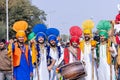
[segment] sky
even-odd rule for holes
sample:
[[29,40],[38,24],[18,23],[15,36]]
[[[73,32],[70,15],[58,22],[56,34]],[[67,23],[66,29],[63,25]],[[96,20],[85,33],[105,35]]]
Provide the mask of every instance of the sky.
[[[59,29],[61,34],[69,34],[69,31],[70,27],[76,25],[81,27],[82,22],[88,19],[92,19],[94,21],[95,25],[96,26],[99,21],[102,20],[114,20],[116,15],[118,14],[118,10],[117,6],[119,2],[120,4],[120,0],[31,0],[32,4],[38,7],[39,9],[44,10],[47,15],[47,21],[44,22],[49,26],[47,27],[54,27],[58,29]],[[95,28],[92,30],[94,31],[97,29]]]

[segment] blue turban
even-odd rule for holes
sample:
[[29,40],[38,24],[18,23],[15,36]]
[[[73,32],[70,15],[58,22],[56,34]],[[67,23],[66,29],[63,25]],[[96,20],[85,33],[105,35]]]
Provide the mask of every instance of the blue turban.
[[48,40],[49,44],[51,40],[57,41],[57,37],[54,35],[50,35],[48,38]]
[[58,40],[57,42],[57,38],[59,35],[59,30],[55,28],[49,28],[48,30],[47,28],[46,34],[48,37],[48,42],[50,43],[51,40],[54,40],[57,44]]
[[38,41],[39,37],[45,38],[43,39],[46,40],[46,36],[45,33],[41,32],[39,32],[36,36],[36,41]]
[[37,42],[39,37],[45,38],[43,39],[46,40],[46,32],[47,28],[46,25],[42,24],[37,24],[33,27],[32,31],[36,34],[36,40]]
[[39,34],[37,33],[42,32],[46,33],[47,28],[46,25],[42,24],[36,24],[33,28],[32,30],[35,34]]

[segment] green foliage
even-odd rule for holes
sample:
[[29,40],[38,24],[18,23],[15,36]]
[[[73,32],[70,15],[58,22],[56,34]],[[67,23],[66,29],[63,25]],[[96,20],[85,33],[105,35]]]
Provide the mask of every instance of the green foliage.
[[0,22],[0,39],[4,38],[5,40],[6,36],[6,25]]
[[[29,27],[27,31],[25,32],[29,33],[31,30],[31,29],[35,24],[40,23],[44,23],[44,22],[46,19],[46,15],[44,11],[39,9],[31,4],[29,0],[9,0],[8,5],[9,3],[9,13],[8,11],[9,17],[9,37],[11,38],[15,32],[12,30],[12,27],[14,23],[15,22],[19,20],[24,20],[28,22],[29,23]],[[5,7],[6,9],[6,4],[5,0],[0,0],[0,22],[3,22],[5,25],[6,21],[6,11]]]

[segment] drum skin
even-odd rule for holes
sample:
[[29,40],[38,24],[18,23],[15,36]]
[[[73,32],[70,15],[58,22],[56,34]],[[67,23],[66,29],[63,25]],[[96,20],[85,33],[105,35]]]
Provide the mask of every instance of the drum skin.
[[85,77],[86,75],[85,69],[83,64],[80,62],[72,62],[74,63],[70,63],[65,65],[60,68],[61,72],[60,70],[62,76],[66,79],[74,80]]

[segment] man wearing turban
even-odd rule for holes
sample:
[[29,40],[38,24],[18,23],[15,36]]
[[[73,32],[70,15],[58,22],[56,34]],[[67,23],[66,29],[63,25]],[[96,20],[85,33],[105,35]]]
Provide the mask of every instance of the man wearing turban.
[[83,58],[85,63],[85,67],[87,72],[87,77],[86,75],[85,80],[97,80],[97,75],[96,72],[97,74],[96,70],[97,72],[96,67],[95,57],[96,59],[95,50],[96,49],[94,49],[96,45],[96,42],[93,40],[92,39],[93,34],[92,33],[92,29],[94,26],[94,24],[92,20],[87,20],[83,22],[82,25],[84,37],[84,41],[83,39],[80,43],[80,47],[82,51],[83,55]]
[[116,46],[112,43],[110,41],[109,37],[108,32],[112,26],[110,22],[106,20],[102,20],[98,23],[97,28],[99,33],[100,39],[100,44],[97,45],[96,50],[97,56],[99,61],[98,70],[98,76],[99,80],[116,80],[115,77],[114,66],[112,62],[112,57],[115,57],[117,54],[115,47]]
[[[32,51],[33,63],[35,65],[33,73],[33,80],[49,80],[49,73],[47,63],[47,56],[46,41],[46,33],[47,27],[43,24],[37,24],[33,27],[32,31],[36,34],[35,41],[36,39],[36,43],[35,46],[36,44],[35,48],[33,44],[32,46],[32,50],[30,51]],[[35,51],[37,51],[37,54],[35,54]]]
[[57,45],[58,43],[57,37],[59,36],[59,30],[55,28],[48,28],[46,32],[47,36],[48,36],[48,40],[49,46],[47,48],[47,52],[48,56],[47,54],[48,58],[47,56],[48,60],[47,58],[48,62],[48,69],[50,73],[50,80],[58,80],[58,79],[57,75],[56,70],[58,63],[58,61],[61,56],[61,50],[60,46]]
[[[59,60],[58,64],[60,65],[60,62],[61,64],[63,60],[64,64],[65,65],[66,65],[70,63],[79,62],[83,60],[83,57],[81,49],[79,47],[80,40],[78,39],[81,37],[82,33],[82,31],[80,27],[78,26],[72,26],[69,31],[70,31],[70,46],[69,46],[65,48],[64,47],[64,51]],[[80,80],[84,80],[82,77]],[[80,77],[79,75],[78,79]],[[70,73],[72,73],[71,71]]]
[[12,45],[13,59],[13,78],[16,80],[30,80],[30,78],[32,75],[33,70],[31,57],[30,52],[30,50],[27,44],[25,44],[25,43],[27,39],[25,32],[26,28],[27,30],[28,25],[26,21],[18,21],[16,22],[15,22],[13,26],[13,30],[17,32],[16,33],[17,42]]

